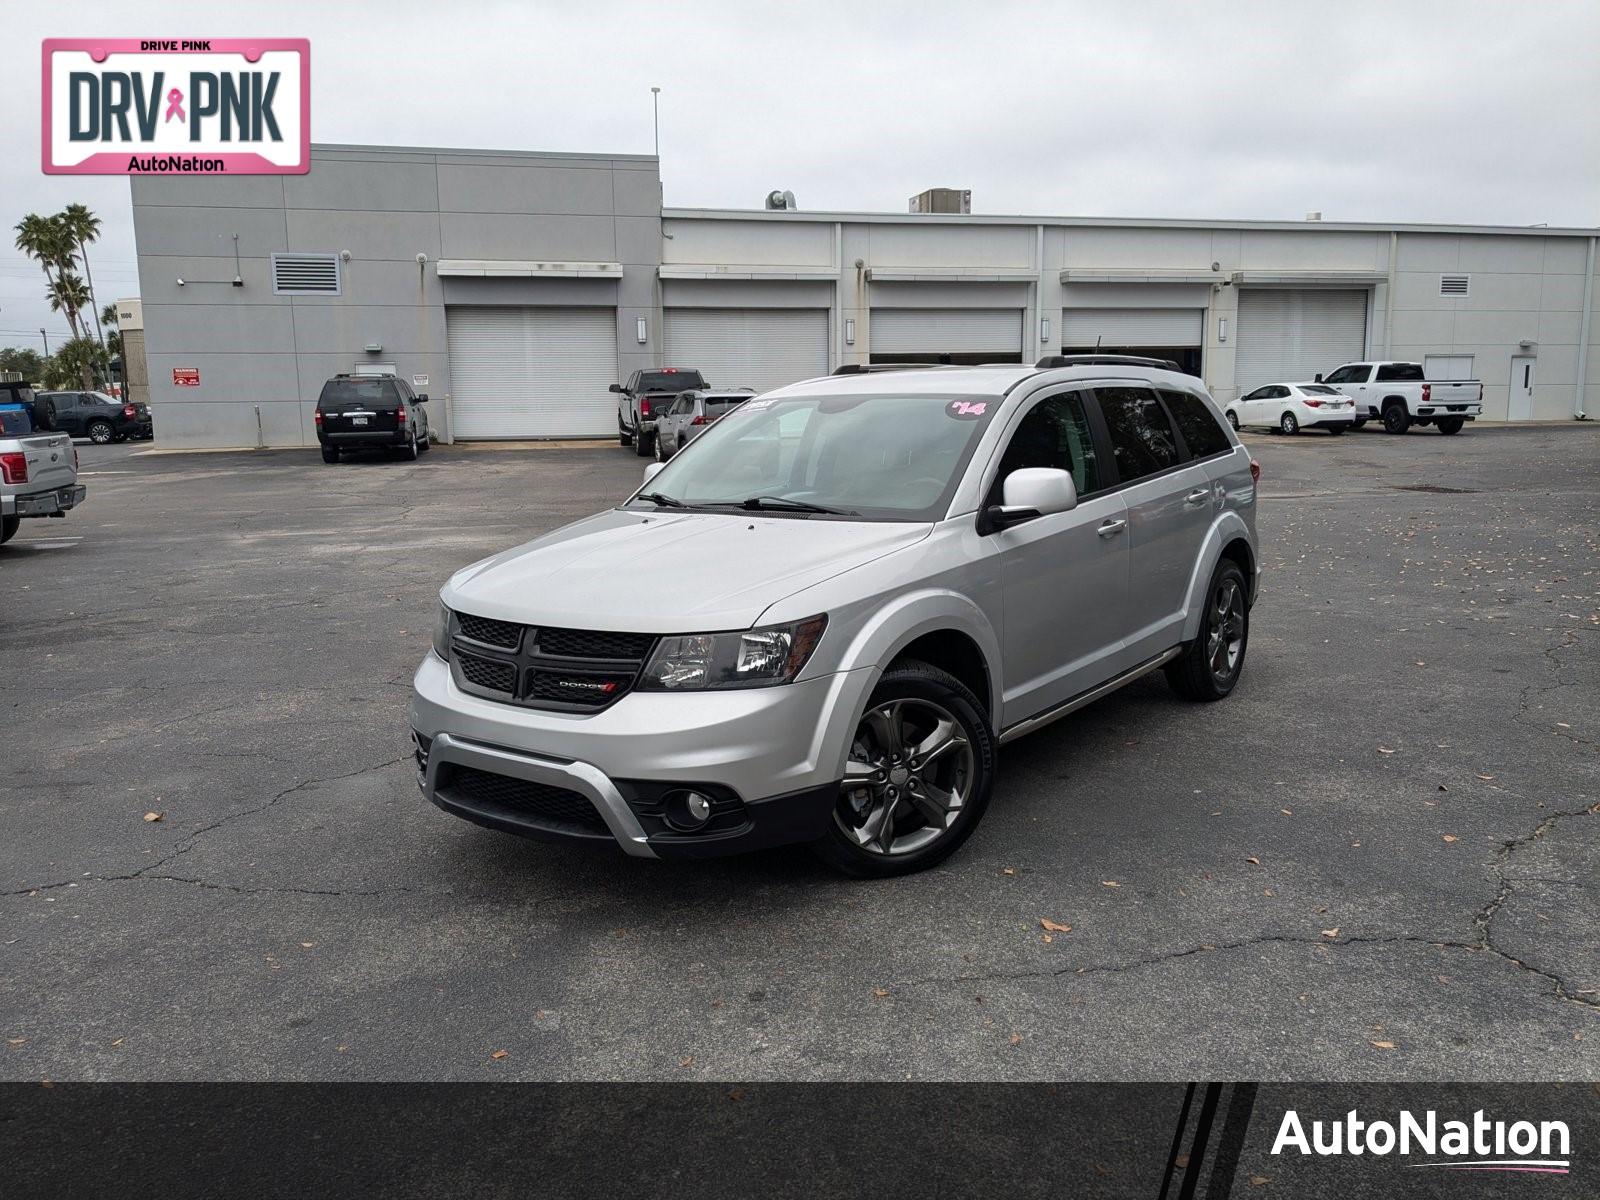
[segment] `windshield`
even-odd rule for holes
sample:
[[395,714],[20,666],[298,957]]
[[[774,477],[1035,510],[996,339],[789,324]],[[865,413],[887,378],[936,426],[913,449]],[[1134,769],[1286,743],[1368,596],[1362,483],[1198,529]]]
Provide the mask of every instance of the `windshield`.
[[663,370],[642,372],[638,384],[638,391],[678,391],[704,389],[707,385],[702,375],[696,370]]
[[348,404],[353,403],[395,405],[399,400],[397,388],[391,380],[380,378],[333,379],[324,384],[318,405]]
[[[648,481],[642,491],[691,508],[815,506],[870,519],[920,521],[941,520],[982,431],[1001,401],[993,397],[953,397],[945,395],[805,396],[751,399],[722,419]],[[653,502],[635,498],[631,504],[649,507]]]

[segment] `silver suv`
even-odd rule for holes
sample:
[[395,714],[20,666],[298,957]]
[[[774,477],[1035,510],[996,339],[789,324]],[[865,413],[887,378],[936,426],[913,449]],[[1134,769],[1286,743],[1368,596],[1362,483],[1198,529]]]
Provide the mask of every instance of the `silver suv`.
[[937,864],[970,836],[993,794],[998,748],[1159,667],[1182,697],[1217,701],[1232,692],[1243,666],[1259,571],[1254,524],[1257,468],[1197,379],[1157,367],[1098,358],[1081,364],[918,370],[812,379],[746,401],[665,465],[648,465],[644,487],[621,504],[455,573],[445,587],[432,649],[415,675],[410,714],[423,793],[442,809],[486,826],[535,837],[613,842],[633,856],[693,858],[803,841],[848,874],[897,875]]

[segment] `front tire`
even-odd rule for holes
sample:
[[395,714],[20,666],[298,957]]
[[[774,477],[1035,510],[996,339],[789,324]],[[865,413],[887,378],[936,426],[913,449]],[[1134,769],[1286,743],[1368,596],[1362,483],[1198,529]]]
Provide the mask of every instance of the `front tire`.
[[1351,428],[1355,430],[1361,430],[1368,422],[1369,418],[1363,417],[1355,419],[1352,423]]
[[1287,436],[1293,436],[1299,432],[1299,422],[1293,413],[1285,411],[1281,416],[1279,426],[1282,433]]
[[954,853],[972,833],[990,801],[995,773],[995,740],[980,700],[955,677],[929,664],[908,660],[890,668],[873,692],[853,737],[840,795],[826,834],[813,845],[814,853],[843,873],[862,878],[883,878],[908,874],[932,867]]
[[1437,426],[1440,433],[1446,435],[1454,435],[1462,429],[1465,423],[1462,418],[1442,418],[1437,421]]
[[1206,603],[1199,634],[1165,670],[1169,683],[1177,694],[1190,701],[1213,702],[1225,698],[1235,687],[1243,668],[1249,633],[1248,591],[1244,573],[1234,560],[1223,558],[1215,570],[1206,594]]
[[1339,424],[1333,424],[1326,427],[1329,434],[1335,436],[1343,434],[1348,427],[1347,425],[1341,423]]
[[668,456],[664,449],[661,435],[658,433],[654,441],[654,458],[657,463],[666,463]]
[[115,439],[115,434],[111,425],[103,421],[95,421],[90,424],[87,430],[87,435],[94,444],[103,445],[112,443]]
[[1386,433],[1398,435],[1406,433],[1409,429],[1412,422],[1404,404],[1398,401],[1392,401],[1384,406],[1381,416]]

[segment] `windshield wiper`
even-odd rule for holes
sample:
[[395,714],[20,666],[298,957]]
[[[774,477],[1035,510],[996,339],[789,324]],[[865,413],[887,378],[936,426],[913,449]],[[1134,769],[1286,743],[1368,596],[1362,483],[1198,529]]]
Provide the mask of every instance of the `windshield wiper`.
[[674,497],[653,491],[640,493],[635,496],[635,500],[644,500],[655,504],[660,507],[677,508],[684,508],[689,507],[684,502]]
[[832,515],[860,515],[856,512],[812,503],[807,501],[766,495],[758,495],[739,502],[737,507],[748,510],[764,510],[802,512]]

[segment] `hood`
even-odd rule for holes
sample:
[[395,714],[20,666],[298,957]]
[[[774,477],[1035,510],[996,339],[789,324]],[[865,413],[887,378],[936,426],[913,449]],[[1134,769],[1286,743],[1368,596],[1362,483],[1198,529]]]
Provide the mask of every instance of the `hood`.
[[878,523],[717,513],[650,513],[614,510],[575,523],[457,572],[440,594],[447,605],[478,615],[514,622],[598,630],[662,633],[706,632],[750,628],[768,607],[789,595],[924,539],[932,529],[931,524]]

